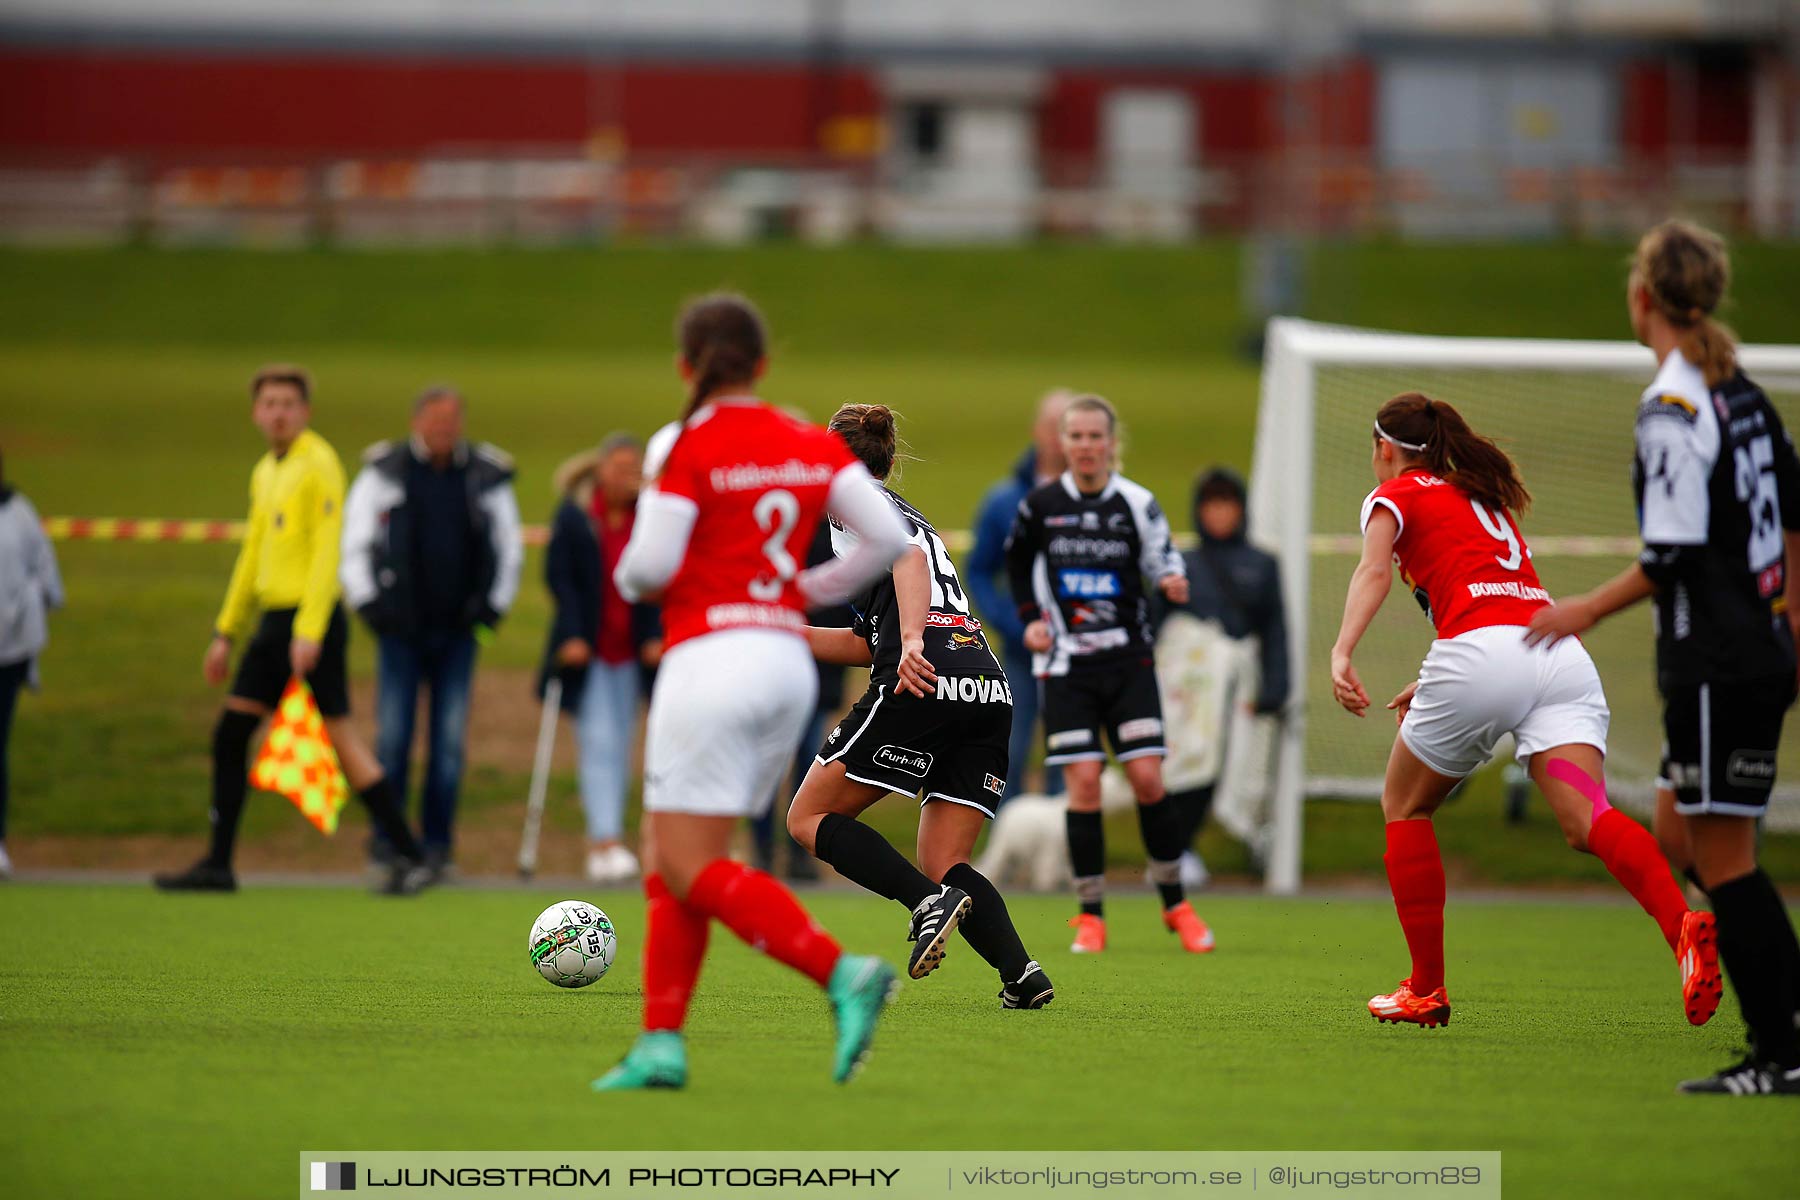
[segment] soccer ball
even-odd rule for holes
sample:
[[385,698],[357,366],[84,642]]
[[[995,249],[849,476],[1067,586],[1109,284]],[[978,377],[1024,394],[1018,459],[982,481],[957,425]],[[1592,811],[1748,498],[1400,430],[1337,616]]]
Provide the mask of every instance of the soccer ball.
[[577,900],[565,900],[552,905],[536,918],[531,928],[528,947],[533,966],[549,982],[563,988],[580,988],[596,982],[606,974],[614,959],[617,944],[614,928],[608,916],[596,906]]

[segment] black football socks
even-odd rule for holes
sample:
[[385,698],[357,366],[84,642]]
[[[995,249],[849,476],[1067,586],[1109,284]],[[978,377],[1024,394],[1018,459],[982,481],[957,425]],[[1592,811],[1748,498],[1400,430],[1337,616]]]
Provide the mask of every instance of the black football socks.
[[222,711],[214,728],[212,746],[212,797],[210,846],[206,862],[214,866],[229,869],[233,858],[235,841],[246,799],[249,746],[262,718],[258,715],[227,708]]
[[1716,886],[1709,893],[1717,920],[1719,954],[1734,987],[1759,1058],[1790,1068],[1800,1066],[1800,1041],[1794,1025],[1800,996],[1796,996],[1795,957],[1800,954],[1786,909],[1770,878],[1759,868],[1749,874]]
[[945,873],[942,883],[966,893],[972,900],[972,908],[959,927],[966,941],[986,962],[1000,973],[1003,982],[1017,982],[1026,973],[1031,961],[1012,922],[1001,894],[988,879],[967,863],[958,863]]
[[911,910],[928,897],[938,893],[939,888],[875,830],[852,818],[829,812],[822,819],[815,836],[815,855],[846,877],[871,892],[899,902]]
[[1138,806],[1137,812],[1149,863],[1150,878],[1157,888],[1165,911],[1182,903],[1186,896],[1179,880],[1179,858],[1184,847],[1182,841],[1182,822],[1175,805],[1165,797],[1152,804]]
[[1066,813],[1066,828],[1075,887],[1082,913],[1098,916],[1103,915],[1105,852],[1102,812],[1082,812],[1071,809]]

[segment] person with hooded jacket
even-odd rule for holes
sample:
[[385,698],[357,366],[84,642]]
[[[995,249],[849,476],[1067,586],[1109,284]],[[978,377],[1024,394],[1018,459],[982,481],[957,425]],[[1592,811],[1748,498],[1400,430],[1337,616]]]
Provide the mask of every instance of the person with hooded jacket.
[[[1229,748],[1235,712],[1239,706],[1258,716],[1279,714],[1289,693],[1289,652],[1278,560],[1249,543],[1246,536],[1247,492],[1243,479],[1228,467],[1212,466],[1196,477],[1191,510],[1199,540],[1197,547],[1183,553],[1190,585],[1187,603],[1176,605],[1158,597],[1153,618],[1159,633],[1159,651],[1172,647],[1170,617],[1179,612],[1209,626],[1241,652],[1226,657],[1257,665],[1255,672],[1227,670],[1223,701],[1212,712],[1214,747],[1203,747],[1184,778],[1175,774],[1185,756],[1176,745],[1167,769],[1170,798],[1183,819],[1185,853],[1182,860],[1184,883],[1198,887],[1206,878],[1204,865],[1192,848],[1211,806]],[[1239,696],[1239,688],[1254,674],[1255,695]],[[1171,685],[1165,665],[1165,690]]]

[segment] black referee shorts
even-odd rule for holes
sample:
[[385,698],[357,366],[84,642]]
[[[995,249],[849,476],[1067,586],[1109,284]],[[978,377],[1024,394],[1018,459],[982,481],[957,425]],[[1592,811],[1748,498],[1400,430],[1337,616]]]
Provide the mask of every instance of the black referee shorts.
[[[293,622],[298,609],[265,610],[250,642],[245,646],[229,694],[275,709],[292,675],[289,657]],[[341,605],[335,605],[322,641],[319,660],[307,679],[323,717],[334,718],[348,716],[347,659],[348,625]]]
[[1715,814],[1754,818],[1764,815],[1776,777],[1777,750],[1785,714],[1797,695],[1795,674],[1786,672],[1756,680],[1678,686],[1665,690],[1663,715],[1665,740],[1661,775],[1676,792],[1676,811],[1684,815]]
[[1153,660],[1145,659],[1108,664],[1042,679],[1042,713],[1046,737],[1046,766],[1106,759],[1100,738],[1104,731],[1115,758],[1122,762],[1144,756],[1166,754],[1164,727]]

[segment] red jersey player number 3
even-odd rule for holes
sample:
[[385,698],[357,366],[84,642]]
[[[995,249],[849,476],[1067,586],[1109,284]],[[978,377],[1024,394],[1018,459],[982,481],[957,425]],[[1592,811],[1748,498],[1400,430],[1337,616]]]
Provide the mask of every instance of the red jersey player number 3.
[[665,500],[685,500],[694,506],[694,523],[684,562],[667,586],[664,613],[666,641],[670,647],[703,633],[738,628],[771,628],[803,633],[806,603],[800,587],[800,566],[816,525],[826,508],[833,481],[846,469],[864,470],[840,438],[755,401],[727,399],[709,406],[679,432],[662,435],[674,442],[653,485]]

